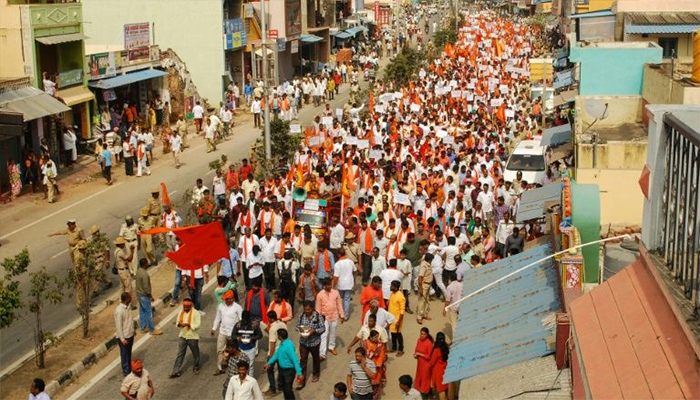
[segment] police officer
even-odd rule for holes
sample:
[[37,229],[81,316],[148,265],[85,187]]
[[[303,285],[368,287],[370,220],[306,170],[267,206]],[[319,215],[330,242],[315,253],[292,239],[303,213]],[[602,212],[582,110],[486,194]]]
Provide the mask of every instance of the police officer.
[[75,265],[74,254],[75,247],[81,240],[85,240],[85,235],[81,228],[78,227],[75,219],[69,219],[67,222],[67,229],[61,230],[48,235],[50,237],[58,236],[60,235],[68,237],[68,250],[71,260]]
[[[138,249],[138,227],[131,216],[126,216],[125,221],[122,225],[119,234],[125,241],[128,248]],[[134,277],[138,267],[138,257],[133,257],[130,261],[128,268],[131,273]]]
[[151,197],[146,205],[149,218],[151,219],[151,223],[153,227],[159,226],[159,221],[163,211],[162,212],[161,204],[159,199],[160,187],[153,187],[151,190]]
[[136,252],[135,244],[131,244],[127,246],[127,242],[121,235],[114,240],[115,248],[115,262],[121,285],[122,293],[127,292],[132,294],[132,275],[130,272],[130,265],[133,259],[137,259],[134,255]]
[[140,242],[140,248],[149,264],[150,265],[154,265],[156,260],[153,250],[153,235],[147,234],[143,234],[142,232],[149,230],[154,227],[152,222],[153,218],[149,215],[149,211],[148,207],[143,207],[140,211],[140,217],[137,222],[138,224]]

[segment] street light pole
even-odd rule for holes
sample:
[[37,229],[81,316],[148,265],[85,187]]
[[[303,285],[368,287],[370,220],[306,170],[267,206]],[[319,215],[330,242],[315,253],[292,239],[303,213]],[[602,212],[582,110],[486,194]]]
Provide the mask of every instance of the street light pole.
[[261,0],[262,28],[262,68],[264,108],[263,112],[264,124],[264,135],[266,159],[269,161],[271,157],[270,119],[269,111],[270,107],[269,101],[270,103],[268,88],[268,69],[267,38],[268,34],[267,29],[265,0]]

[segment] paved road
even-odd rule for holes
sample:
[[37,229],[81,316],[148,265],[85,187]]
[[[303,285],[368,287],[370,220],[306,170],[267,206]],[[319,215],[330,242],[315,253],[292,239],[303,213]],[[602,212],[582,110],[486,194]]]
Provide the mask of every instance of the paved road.
[[[172,370],[178,347],[178,330],[174,325],[180,308],[174,308],[160,323],[164,332],[163,336],[139,335],[132,357],[142,359],[153,380],[157,399],[221,399],[225,375],[212,376],[217,366],[216,351],[216,338],[209,336],[215,314],[213,295],[210,289],[204,296],[203,308],[206,313],[202,318],[199,347],[201,356],[201,370],[198,376],[192,373],[193,361],[191,353],[187,353],[183,367],[183,376],[173,380],[167,378]],[[337,328],[337,345],[338,355],[327,354],[327,360],[321,363],[321,378],[316,384],[309,381],[304,389],[296,392],[296,398],[304,400],[326,400],[332,395],[334,383],[346,381],[347,368],[354,355],[346,353],[346,348],[359,329],[360,312],[359,295],[354,295],[350,319]],[[118,391],[123,377],[120,366],[118,353],[115,349],[110,355],[112,361],[88,381],[81,380],[68,387],[71,393],[69,400],[112,399],[119,398]],[[405,353],[401,358],[394,353],[388,355],[387,368],[387,385],[383,390],[383,400],[401,399],[397,383],[398,377],[403,374],[415,376],[416,362],[412,356],[420,328],[413,315],[407,314],[404,325]],[[259,353],[254,363],[254,375],[263,391],[269,388],[267,377],[262,368],[268,344],[266,333],[259,345]],[[431,305],[433,321],[423,321],[433,334],[441,330],[451,337],[451,330],[448,325],[449,321],[440,315],[441,303],[434,300]],[[300,310],[297,306],[295,317],[287,325],[298,354],[298,333],[294,331]],[[64,399],[67,395],[60,392],[54,397]],[[356,294],[361,290],[362,286],[356,283]],[[284,397],[280,394],[272,399],[280,400]],[[309,369],[312,360],[309,356]],[[411,301],[416,299],[412,294]]]
[[[116,237],[126,215],[138,216],[139,210],[146,202],[151,188],[165,182],[178,211],[183,216],[186,211],[180,206],[182,193],[193,187],[197,178],[202,178],[210,188],[213,175],[206,165],[225,153],[232,162],[248,157],[250,144],[262,134],[260,130],[253,128],[252,121],[235,127],[231,138],[217,146],[218,150],[209,154],[205,154],[205,144],[201,138],[190,139],[191,147],[182,153],[181,161],[184,165],[179,169],[175,169],[172,157],[165,155],[154,163],[151,176],[139,178],[122,176],[111,186],[104,186],[104,179],[67,189],[63,188],[63,192],[78,192],[65,194],[62,200],[54,204],[25,202],[3,210],[0,214],[0,242],[0,259],[13,256],[28,246],[32,262],[30,273],[44,264],[50,273],[65,274],[71,267],[65,236],[48,238],[47,234],[65,228],[66,219],[75,218],[88,236],[91,225],[97,225],[111,238]],[[4,368],[28,352],[33,351],[32,326],[31,321],[18,320],[10,327],[0,331],[0,364]],[[74,300],[70,298],[44,313],[44,330],[56,332],[78,317],[74,307]],[[309,124],[322,109],[306,105],[299,114],[300,123]],[[341,86],[340,93],[331,103],[332,108],[341,107],[348,98],[349,84]],[[117,290],[118,282],[116,277],[110,274],[114,283],[112,291],[102,294],[98,301],[106,298]],[[24,275],[21,280],[23,289],[27,287],[29,276]]]

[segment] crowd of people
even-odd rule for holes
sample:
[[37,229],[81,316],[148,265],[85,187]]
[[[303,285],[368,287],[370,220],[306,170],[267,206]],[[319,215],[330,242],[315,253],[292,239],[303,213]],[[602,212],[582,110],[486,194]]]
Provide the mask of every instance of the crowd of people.
[[[447,398],[450,387],[443,379],[457,322],[463,282],[471,270],[524,251],[526,244],[544,234],[540,221],[515,222],[522,193],[547,183],[503,178],[504,162],[520,140],[540,137],[543,104],[530,96],[529,60],[541,39],[539,30],[520,21],[504,19],[488,12],[466,15],[456,43],[446,45],[439,57],[419,69],[416,79],[404,87],[376,82],[361,108],[354,97],[340,114],[326,106],[320,117],[305,130],[303,143],[290,161],[288,171],[257,182],[254,165],[243,159],[241,164],[230,164],[224,155],[209,188],[200,178],[192,190],[191,211],[201,224],[219,220],[229,240],[229,255],[197,271],[176,268],[171,307],[182,307],[176,319],[180,340],[170,379],[181,378],[187,349],[194,355],[193,374],[201,373],[199,342],[202,334],[202,288],[214,270],[216,278],[216,315],[209,334],[216,339],[217,362],[213,374],[222,376],[223,399],[256,399],[281,393],[285,399],[295,399],[295,391],[321,379],[321,364],[329,355],[338,356],[337,326],[354,318],[360,327],[344,351],[354,356],[347,368],[346,381],[335,384],[332,399],[379,399],[388,381],[399,386],[404,399]],[[137,271],[154,263],[143,246],[144,257],[138,262],[137,247],[126,229],[117,239],[115,256],[122,281],[122,302],[115,315],[125,377],[122,393],[125,398],[150,398],[154,388],[141,360],[131,360],[134,328],[124,317],[132,301],[131,277],[136,277],[140,308],[150,308],[150,284]],[[332,98],[339,85],[359,80],[359,68],[340,63],[337,67],[278,86],[271,95],[271,114],[291,121],[301,107],[311,103],[320,106]],[[406,355],[403,332],[407,315],[415,315],[417,325],[437,317],[429,308],[433,300],[438,300],[453,332],[432,332],[423,325],[411,353],[416,362],[416,374],[392,377],[386,361]],[[341,199],[341,210],[332,212],[321,234],[294,219],[295,189],[301,188],[309,199]],[[156,187],[141,215],[154,226],[177,227],[183,222],[169,204],[161,210]],[[254,83],[244,86],[244,100],[254,114],[261,111],[262,88]],[[202,108],[196,130],[207,129],[218,116],[206,116]],[[178,250],[179,240],[171,233],[163,235],[169,250]],[[270,387],[263,393],[255,377],[266,372]],[[547,181],[559,178],[558,164],[548,165]],[[146,314],[140,329],[159,335]],[[262,357],[263,371],[255,371],[254,362]],[[299,333],[298,344],[290,340],[291,330]],[[363,61],[372,63],[376,54],[369,53]],[[236,107],[223,104],[224,113]]]

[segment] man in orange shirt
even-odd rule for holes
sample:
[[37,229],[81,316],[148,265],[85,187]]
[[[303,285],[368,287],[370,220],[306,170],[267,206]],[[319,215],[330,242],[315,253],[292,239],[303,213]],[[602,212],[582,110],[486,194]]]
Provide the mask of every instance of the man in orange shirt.
[[370,302],[373,300],[378,300],[380,308],[386,308],[383,296],[382,289],[382,281],[380,277],[376,276],[372,278],[371,284],[367,286],[362,290],[361,295],[360,302],[363,307],[363,311],[361,317],[361,321],[364,321],[365,315],[370,309]]

